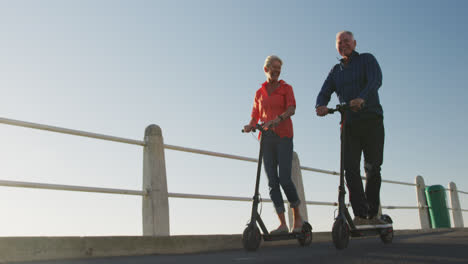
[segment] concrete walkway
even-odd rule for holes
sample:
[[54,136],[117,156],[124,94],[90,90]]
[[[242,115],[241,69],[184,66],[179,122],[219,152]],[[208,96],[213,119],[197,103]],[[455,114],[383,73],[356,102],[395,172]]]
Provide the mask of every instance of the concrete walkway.
[[95,264],[114,263],[195,263],[304,263],[363,263],[468,263],[468,229],[441,229],[427,231],[415,230],[395,231],[394,243],[385,246],[378,237],[373,237],[361,239],[352,239],[347,249],[339,251],[334,248],[330,238],[330,233],[314,233],[313,242],[310,247],[303,248],[298,246],[296,241],[288,241],[269,243],[264,241],[257,252],[246,252],[241,248],[240,235],[200,236],[181,236],[160,238],[142,237],[107,237],[35,238],[0,238],[0,262],[6,262],[31,261],[26,263],[47,263],[80,264],[91,263]]

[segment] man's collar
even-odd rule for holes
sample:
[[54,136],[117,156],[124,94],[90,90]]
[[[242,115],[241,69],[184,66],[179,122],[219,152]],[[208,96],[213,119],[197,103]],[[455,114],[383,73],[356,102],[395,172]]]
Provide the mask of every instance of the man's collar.
[[[359,53],[357,51],[353,50],[350,57],[350,61],[355,57],[359,55]],[[340,59],[340,62],[343,63],[344,63],[344,58]]]

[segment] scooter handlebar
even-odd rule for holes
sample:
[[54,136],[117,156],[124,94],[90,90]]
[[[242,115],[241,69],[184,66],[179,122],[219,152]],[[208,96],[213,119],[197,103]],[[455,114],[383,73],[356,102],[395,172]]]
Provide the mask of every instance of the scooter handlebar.
[[339,111],[337,109],[329,108],[327,108],[328,112],[328,114],[333,114],[334,112]]
[[[347,110],[351,109],[351,107],[347,104],[346,103],[342,104],[336,105],[336,108],[327,108],[329,114],[332,114],[337,111],[342,113]],[[365,107],[366,107],[366,105],[364,102],[361,106],[361,109]]]
[[[261,132],[265,132],[262,126],[263,125],[257,124],[256,124],[254,128],[250,131],[255,132],[256,132],[257,129],[261,131]],[[242,133],[246,133],[244,129],[241,130]]]

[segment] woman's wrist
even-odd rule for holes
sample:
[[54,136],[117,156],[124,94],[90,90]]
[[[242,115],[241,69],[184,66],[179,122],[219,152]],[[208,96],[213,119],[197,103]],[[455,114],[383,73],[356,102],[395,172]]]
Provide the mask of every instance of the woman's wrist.
[[278,124],[282,122],[283,120],[281,116],[279,115],[278,115],[275,120],[275,123]]

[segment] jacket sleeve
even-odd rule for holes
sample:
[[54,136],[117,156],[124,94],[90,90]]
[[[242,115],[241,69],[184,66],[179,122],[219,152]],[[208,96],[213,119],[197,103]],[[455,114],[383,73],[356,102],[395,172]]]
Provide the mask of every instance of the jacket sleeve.
[[322,106],[326,106],[330,100],[331,96],[335,90],[336,88],[332,77],[335,67],[335,65],[330,71],[324,83],[323,84],[321,89],[317,97],[316,102],[316,107]]
[[359,97],[367,101],[368,95],[371,93],[377,92],[377,90],[381,87],[382,83],[382,74],[381,69],[377,61],[373,55],[371,54],[366,54],[365,61],[366,75],[367,79],[367,83],[363,90],[360,93]]

